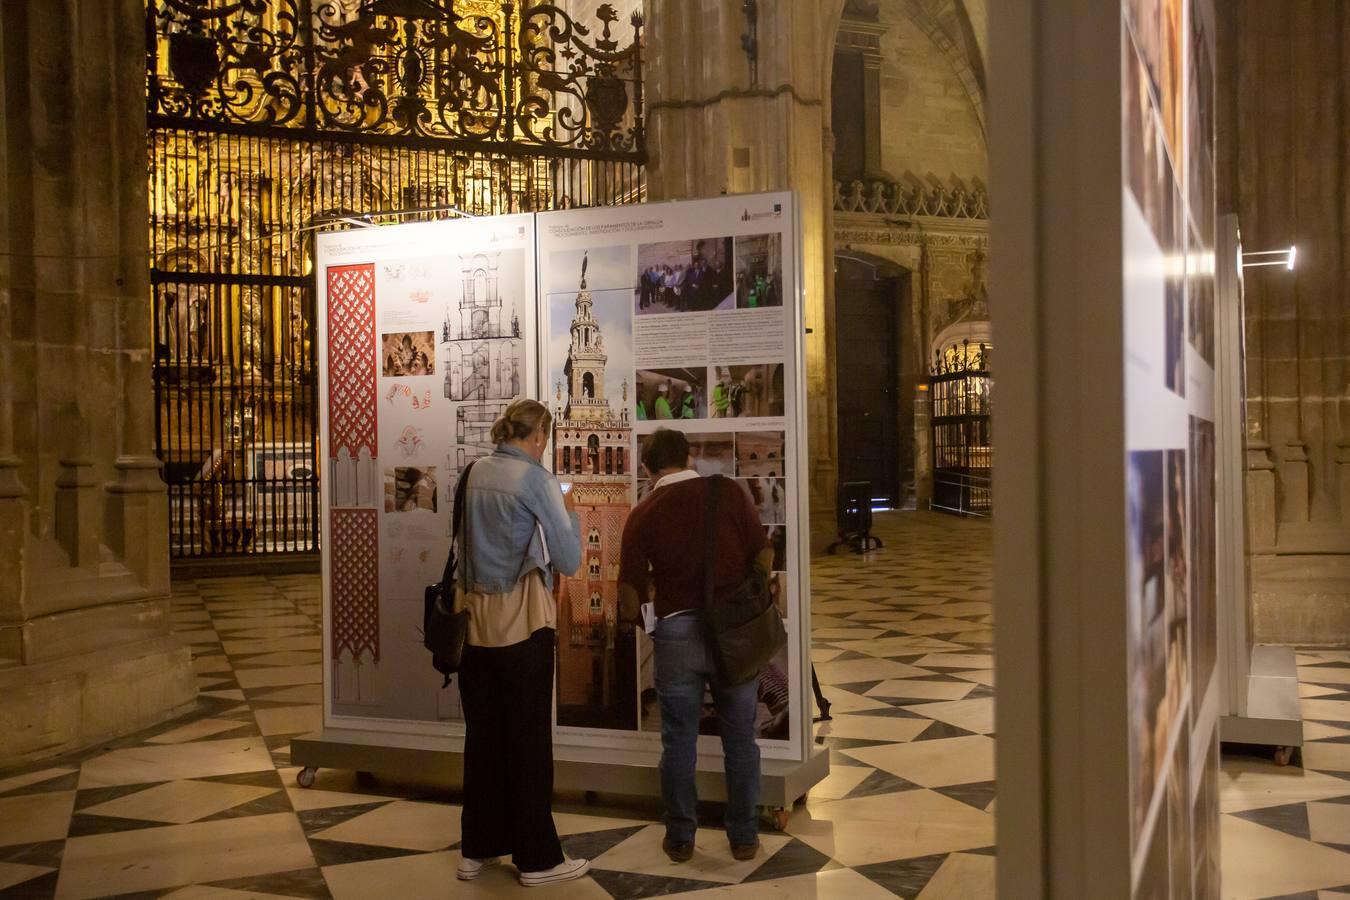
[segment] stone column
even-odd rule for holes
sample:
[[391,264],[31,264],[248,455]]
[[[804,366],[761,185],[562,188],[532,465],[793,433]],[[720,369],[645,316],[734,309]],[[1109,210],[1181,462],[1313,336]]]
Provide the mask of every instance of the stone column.
[[[778,0],[758,3],[757,26],[753,28],[741,4],[715,0],[650,0],[646,75],[649,199],[656,201],[716,196],[720,194],[793,189],[799,194],[802,209],[806,344],[807,415],[809,421],[811,501],[815,540],[831,535],[837,476],[834,397],[832,189],[828,131],[828,74],[842,0]],[[753,37],[758,57],[752,60],[742,46],[742,34]]]
[[[157,722],[190,703],[196,693],[189,651],[169,635],[167,510],[153,445],[149,344],[144,72],[144,5],[138,0],[93,4],[75,0],[15,0],[0,7],[1,202],[0,353],[5,373],[0,402],[0,765],[70,750]],[[19,472],[29,491],[27,502],[13,473]]]

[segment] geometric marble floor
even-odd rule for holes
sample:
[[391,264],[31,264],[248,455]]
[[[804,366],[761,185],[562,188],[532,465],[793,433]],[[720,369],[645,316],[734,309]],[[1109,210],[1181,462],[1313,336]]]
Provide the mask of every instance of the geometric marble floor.
[[[520,889],[508,869],[492,870],[472,884],[455,882],[460,814],[453,795],[430,786],[321,770],[313,790],[298,789],[289,758],[289,737],[315,729],[319,721],[319,584],[315,575],[208,579],[174,584],[174,628],[192,647],[202,696],[193,714],[81,754],[0,773],[0,897],[168,897],[206,900],[251,897],[500,897],[633,898],[678,894],[688,898],[977,898],[993,896],[993,712],[991,571],[988,523],[905,512],[877,517],[886,550],[867,556],[822,557],[813,561],[813,659],[835,718],[817,728],[817,742],[831,749],[832,774],[793,811],[785,833],[764,832],[764,851],[749,863],[732,860],[713,808],[706,811],[695,858],[683,865],[670,864],[660,850],[659,808],[650,802],[561,795],[554,806],[566,853],[594,861],[590,878],[554,888]],[[1306,770],[1278,768],[1259,758],[1225,759],[1223,780],[1225,897],[1334,897],[1350,873],[1350,653],[1313,652],[1299,654],[1307,726]]]

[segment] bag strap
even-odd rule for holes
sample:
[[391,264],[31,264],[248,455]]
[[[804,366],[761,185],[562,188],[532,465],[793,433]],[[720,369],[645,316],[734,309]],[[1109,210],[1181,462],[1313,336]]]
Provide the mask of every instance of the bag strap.
[[723,479],[721,475],[708,476],[704,523],[705,534],[704,557],[704,597],[705,609],[711,608],[715,595],[714,572],[714,561],[716,542],[716,526],[720,484]]
[[442,585],[453,585],[457,566],[456,547],[465,516],[464,511],[464,502],[470,473],[475,461],[468,464],[461,475],[456,485],[452,515],[452,539],[443,576],[441,581]]

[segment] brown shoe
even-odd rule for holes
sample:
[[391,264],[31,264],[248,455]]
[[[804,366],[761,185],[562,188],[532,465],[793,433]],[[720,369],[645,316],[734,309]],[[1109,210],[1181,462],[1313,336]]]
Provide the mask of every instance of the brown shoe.
[[734,859],[741,861],[747,861],[755,858],[760,848],[760,843],[757,839],[753,844],[732,844],[731,849]]
[[691,842],[677,842],[665,837],[662,844],[663,849],[672,862],[679,863],[684,863],[689,861],[692,857],[695,845]]

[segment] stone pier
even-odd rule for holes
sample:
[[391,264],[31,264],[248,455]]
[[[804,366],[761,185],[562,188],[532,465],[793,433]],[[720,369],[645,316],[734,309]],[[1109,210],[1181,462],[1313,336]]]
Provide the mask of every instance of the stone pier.
[[167,497],[153,449],[144,91],[144,5],[142,0],[17,0],[0,5],[0,373],[0,767],[80,747],[163,720],[195,700],[196,689],[188,649],[169,635]]

